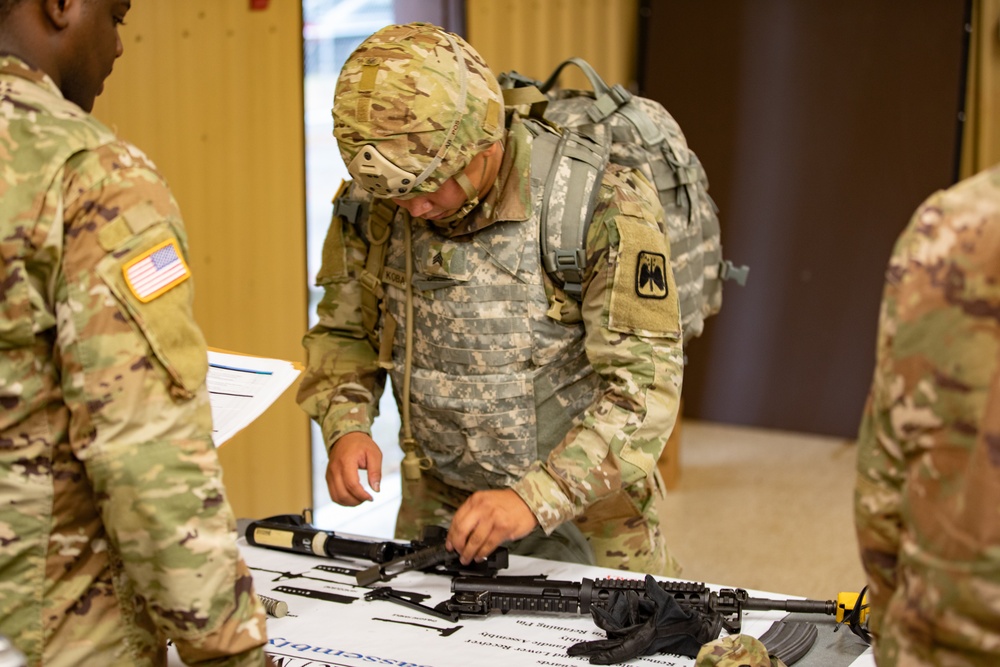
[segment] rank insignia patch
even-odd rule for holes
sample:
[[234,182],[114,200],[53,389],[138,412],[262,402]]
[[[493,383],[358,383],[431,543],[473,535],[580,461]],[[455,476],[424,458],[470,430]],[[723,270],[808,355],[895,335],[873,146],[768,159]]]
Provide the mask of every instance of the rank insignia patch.
[[635,290],[637,295],[642,298],[663,299],[667,297],[668,291],[666,273],[666,259],[663,254],[644,251],[640,251],[637,258],[636,275],[636,285]]
[[154,299],[190,277],[191,273],[179,251],[176,240],[170,239],[143,253],[126,264],[122,269],[126,283],[131,291],[141,302],[146,303]]

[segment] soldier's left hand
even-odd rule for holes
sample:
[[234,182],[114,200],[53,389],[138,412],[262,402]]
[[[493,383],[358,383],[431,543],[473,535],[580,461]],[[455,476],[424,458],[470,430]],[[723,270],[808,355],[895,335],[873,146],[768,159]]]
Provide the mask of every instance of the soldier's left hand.
[[456,511],[446,541],[446,548],[459,554],[461,562],[466,566],[473,561],[483,561],[504,542],[521,538],[530,533],[538,524],[533,513],[516,492],[508,489],[476,491]]

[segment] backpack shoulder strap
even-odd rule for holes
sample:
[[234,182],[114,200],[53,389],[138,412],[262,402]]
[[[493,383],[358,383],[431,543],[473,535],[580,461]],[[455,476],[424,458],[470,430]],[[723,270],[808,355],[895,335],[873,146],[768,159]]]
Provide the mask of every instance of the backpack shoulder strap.
[[361,272],[360,281],[362,288],[362,315],[364,328],[367,334],[372,337],[379,318],[381,301],[384,295],[382,284],[382,274],[385,263],[388,240],[391,233],[392,223],[397,207],[390,199],[373,198],[369,208],[369,219],[367,227],[367,240],[369,244],[365,267]]
[[387,247],[392,228],[392,222],[398,206],[388,199],[370,198],[367,202],[349,199],[341,193],[334,200],[334,216],[342,217],[353,225],[368,243],[368,251],[365,265],[360,274],[362,324],[369,339],[378,350],[379,344],[375,332],[381,312],[384,293],[382,285],[382,274],[385,263]]
[[[523,83],[515,87],[506,87],[502,88],[502,93],[505,107],[527,106],[529,109],[529,117],[542,121],[549,99],[534,85]],[[509,77],[511,75],[501,75]]]
[[610,137],[602,127],[588,127],[586,132],[562,127],[557,133],[545,125],[526,118],[526,123],[534,136],[532,147],[531,171],[543,180],[544,188],[539,215],[539,235],[542,262],[545,269],[570,297],[578,301],[582,299],[582,282],[586,265],[585,241],[603,176],[610,157]]

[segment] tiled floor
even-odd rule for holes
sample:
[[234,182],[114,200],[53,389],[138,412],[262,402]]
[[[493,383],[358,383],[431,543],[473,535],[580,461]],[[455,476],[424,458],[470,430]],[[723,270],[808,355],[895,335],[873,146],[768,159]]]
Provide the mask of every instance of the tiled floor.
[[[854,444],[841,439],[803,434],[684,421],[680,451],[681,469],[678,487],[667,496],[665,523],[675,557],[684,565],[684,578],[724,585],[828,599],[843,591],[858,591],[864,583],[853,530],[851,499],[854,476]],[[352,509],[329,505],[316,511],[316,523],[326,528],[350,534],[390,538],[400,500],[398,471],[386,476],[374,501]]]
[[685,578],[726,585],[825,599],[834,598],[840,591],[858,591],[865,584],[854,535],[852,502],[856,448],[853,442],[838,438],[684,421],[680,452],[681,472],[678,486],[667,498],[665,523],[675,557],[682,563]]

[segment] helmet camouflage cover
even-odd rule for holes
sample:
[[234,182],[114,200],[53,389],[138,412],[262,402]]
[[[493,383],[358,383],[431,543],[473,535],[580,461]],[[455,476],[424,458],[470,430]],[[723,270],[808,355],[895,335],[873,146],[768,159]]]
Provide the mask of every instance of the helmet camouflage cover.
[[342,69],[336,86],[333,110],[334,135],[351,177],[377,197],[400,197],[412,192],[433,192],[453,176],[464,170],[474,156],[502,137],[504,128],[502,93],[496,78],[478,53],[460,37],[431,24],[389,25],[370,36],[354,51]]
[[696,658],[695,667],[785,667],[785,663],[777,657],[771,655],[766,647],[756,638],[749,635],[738,634],[725,636],[703,645]]

